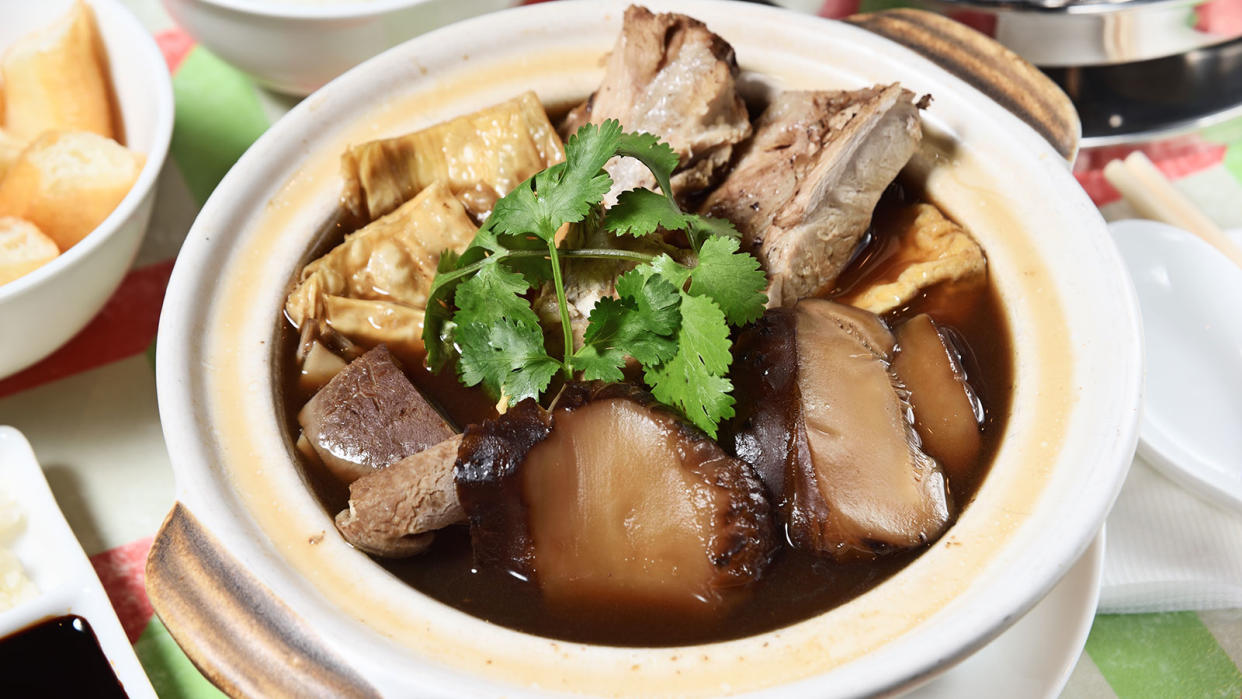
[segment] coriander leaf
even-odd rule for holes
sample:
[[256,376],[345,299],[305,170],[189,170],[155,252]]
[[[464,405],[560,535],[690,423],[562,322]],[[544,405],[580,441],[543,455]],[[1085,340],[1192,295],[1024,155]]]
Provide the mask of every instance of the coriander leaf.
[[734,416],[731,381],[724,377],[731,363],[729,332],[723,312],[708,297],[684,295],[680,306],[682,321],[678,334],[678,352],[672,359],[662,365],[646,369],[645,379],[657,399],[680,409],[688,419],[714,438],[720,421]]
[[673,357],[677,349],[673,336],[680,323],[679,305],[682,295],[664,279],[655,275],[647,277],[633,271],[621,276],[617,284],[618,298],[605,297],[597,301],[591,312],[583,344],[570,360],[572,369],[583,372],[583,378],[618,381],[623,378],[621,371],[628,357],[633,357],[645,366],[654,366]]
[[[644,274],[656,273],[665,279],[677,289],[682,291],[690,275],[690,269],[678,263],[665,253],[648,263],[652,272],[644,272]],[[643,269],[642,266],[636,269]]]
[[[490,257],[505,255],[515,249],[523,249],[529,246],[528,242],[529,236],[516,236],[505,234],[496,230],[491,218],[476,233],[472,241],[458,258],[456,262],[456,269],[460,269],[483,261]],[[543,242],[536,239],[537,246],[542,248]]]
[[701,365],[711,373],[722,374],[728,371],[731,361],[729,332],[722,312],[712,300],[702,297],[683,295],[680,308],[682,319],[678,337],[681,346],[679,354],[697,357]]
[[[514,398],[527,397],[531,386],[536,385],[548,361],[559,367],[560,363],[548,355],[543,345],[543,334],[538,317],[522,294],[530,287],[521,274],[506,269],[492,257],[468,279],[457,286],[454,298],[457,310],[453,317],[452,341],[459,350],[458,370],[465,384],[471,386],[482,383],[492,398],[499,398],[502,394]],[[524,370],[529,366],[534,373],[530,377]]]
[[[547,244],[544,240],[533,234],[497,234],[490,230],[480,231],[479,237],[483,239],[497,261],[502,261],[506,267],[522,273],[526,278],[528,283],[533,286],[551,277],[546,255]],[[474,248],[468,248],[458,268],[469,262]],[[539,256],[514,257],[513,253],[539,251]]]
[[538,325],[531,327],[504,317],[493,323],[469,322],[458,326],[456,338],[461,350],[459,370],[463,385],[472,386],[482,383],[490,395],[495,398],[506,396],[512,404],[530,396],[537,400],[552,378],[562,365],[547,354],[543,346],[543,334]]
[[733,238],[709,237],[704,242],[699,252],[698,264],[691,270],[689,294],[709,297],[717,303],[731,325],[739,326],[756,320],[764,311],[768,297],[763,292],[767,282],[766,274],[760,269],[759,261],[747,253],[739,252],[739,242]]
[[564,162],[553,165],[520,184],[496,203],[487,225],[498,232],[510,235],[534,234],[546,242],[551,241],[562,224],[582,221],[602,199],[612,185],[611,178],[601,168],[615,154],[617,141],[622,132],[618,121],[609,120],[600,125],[586,124],[566,141]]
[[618,141],[623,134],[618,121],[610,119],[600,125],[586,124],[570,137],[565,145],[565,159],[564,168],[554,173],[555,167],[536,176],[536,191],[545,204],[547,214],[554,223],[553,232],[563,223],[581,221],[612,187],[612,180],[602,168],[615,155]]
[[611,383],[619,382],[625,379],[621,369],[627,361],[627,355],[619,349],[609,347],[583,346],[571,358],[572,369],[576,372],[581,372],[581,378],[586,381],[598,380]]
[[621,368],[626,363],[627,353],[619,345],[618,340],[629,331],[635,309],[633,305],[610,297],[606,297],[597,301],[589,316],[589,325],[584,337],[583,346],[574,353],[570,360],[572,370],[582,372],[583,379],[615,382],[623,379]]
[[[534,234],[545,240],[545,232],[549,225],[544,205],[540,201],[535,191],[535,176],[520,184],[496,202],[484,228],[502,234],[513,236],[525,234]],[[563,167],[563,163],[553,167]]]
[[[426,354],[426,362],[434,371],[438,371],[455,351],[447,328],[452,312],[448,302],[454,293],[459,282],[455,280],[446,284],[433,285],[425,307],[423,337]],[[452,271],[457,267],[460,257],[452,249],[447,249],[442,252],[437,265],[436,281],[442,280],[442,275]]]
[[494,265],[502,261],[507,267],[523,273],[529,288],[549,278],[548,260],[544,256],[510,257],[514,252],[546,249],[546,243],[533,235],[511,236],[497,233],[486,224],[476,232],[471,243],[461,255],[446,249],[441,255],[426,306],[422,338],[425,346],[427,365],[438,372],[447,360],[456,353],[452,343],[450,318],[453,312],[450,302],[454,297],[458,286],[468,275],[463,270]]
[[657,335],[671,335],[680,325],[679,305],[681,298],[677,288],[665,278],[643,273],[642,268],[636,268],[618,277],[614,286],[620,298],[633,300],[642,316],[646,328]]
[[506,269],[498,262],[488,262],[471,277],[459,285],[454,298],[457,311],[454,320],[460,325],[473,321],[488,322],[502,318],[508,318],[522,323],[538,325],[537,317],[527,300],[521,296],[531,287],[521,274]]
[[651,170],[666,195],[672,194],[667,183],[679,163],[679,156],[668,144],[660,141],[657,136],[649,133],[625,133],[620,135],[615,148],[616,155],[636,158]]
[[667,197],[647,189],[636,189],[622,192],[616,204],[606,211],[603,223],[605,229],[617,235],[631,235],[637,237],[651,234],[661,227],[667,230],[680,230],[686,227],[686,218]]
[[[685,214],[687,230],[692,241],[702,241],[710,237],[721,237],[737,239],[741,239],[741,234],[729,219],[704,216],[693,214]],[[696,249],[701,246],[701,242],[695,244]]]

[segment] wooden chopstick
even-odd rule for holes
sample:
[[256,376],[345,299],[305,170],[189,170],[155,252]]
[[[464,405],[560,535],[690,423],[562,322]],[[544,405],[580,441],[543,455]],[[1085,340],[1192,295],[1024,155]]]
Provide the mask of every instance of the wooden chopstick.
[[1134,151],[1124,161],[1114,160],[1108,163],[1104,170],[1105,177],[1122,195],[1142,218],[1164,222],[1191,232],[1215,248],[1236,264],[1242,269],[1242,248],[1223,233],[1223,231],[1170,182],[1141,151]]

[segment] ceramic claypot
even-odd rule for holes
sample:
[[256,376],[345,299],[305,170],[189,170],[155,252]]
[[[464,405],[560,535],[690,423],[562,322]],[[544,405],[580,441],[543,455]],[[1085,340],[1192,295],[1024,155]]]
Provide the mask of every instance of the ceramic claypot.
[[892,578],[843,606],[789,627],[739,640],[678,648],[619,648],[549,640],[490,624],[424,597],[344,542],[302,478],[278,406],[274,364],[282,304],[291,279],[339,199],[338,158],[348,144],[420,128],[532,89],[548,104],[567,104],[585,97],[600,81],[600,59],[615,42],[624,2],[557,2],[489,15],[427,34],[363,64],[307,99],[258,141],[222,182],[194,225],[173,274],[160,327],[158,378],[161,415],[178,483],[178,502],[153,545],[147,576],[152,603],[179,643],[213,681],[236,696],[527,696],[553,692],[689,696],[766,691],[765,696],[855,696],[897,691],[928,679],[989,641],[1043,597],[1095,537],[1125,475],[1135,444],[1141,370],[1139,322],[1132,288],[1098,213],[1069,173],[1078,124],[1064,96],[1027,65],[981,36],[931,15],[904,10],[835,23],[746,3],[687,0],[652,4],[698,17],[732,44],[751,84],[795,88],[857,87],[894,80],[935,99],[923,116],[926,138],[906,173],[984,246],[1014,339],[1014,404],[1000,451],[976,498],[945,537]]

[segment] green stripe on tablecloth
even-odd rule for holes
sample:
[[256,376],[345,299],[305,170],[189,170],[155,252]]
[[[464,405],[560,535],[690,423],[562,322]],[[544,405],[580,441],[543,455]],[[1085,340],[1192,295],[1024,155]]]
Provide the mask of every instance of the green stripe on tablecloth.
[[1215,125],[1203,130],[1200,134],[1205,141],[1221,144],[1228,146],[1222,163],[1229,173],[1238,181],[1242,183],[1242,118],[1238,118]]
[[171,149],[173,157],[195,199],[201,206],[237,158],[271,125],[260,104],[254,83],[247,77],[200,46],[196,46],[184,59],[173,78],[176,113]]
[[923,9],[916,0],[860,0],[858,13],[882,11],[892,9],[908,8]]
[[152,370],[154,371],[156,367],[156,351],[158,338],[151,342],[145,351],[145,356]]
[[213,699],[225,696],[204,678],[174,641],[158,617],[153,617],[133,647],[157,695],[162,699]]
[[1237,699],[1242,692],[1242,671],[1233,663],[1194,612],[1097,616],[1087,642],[1087,651],[1120,699],[1155,697],[1181,697]]
[[1242,140],[1230,146],[1226,152],[1223,163],[1226,169],[1240,182],[1242,182]]
[[1242,118],[1236,118],[1210,126],[1200,131],[1198,135],[1207,142],[1228,145],[1237,142],[1242,142]]

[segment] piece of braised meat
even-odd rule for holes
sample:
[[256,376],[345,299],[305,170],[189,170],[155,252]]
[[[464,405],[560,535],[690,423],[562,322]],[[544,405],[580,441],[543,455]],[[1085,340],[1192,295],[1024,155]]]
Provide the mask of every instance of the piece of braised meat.
[[800,299],[830,288],[849,260],[868,227],[874,209],[884,190],[911,158],[921,139],[921,128],[913,93],[894,84],[852,91],[780,92],[757,121],[754,138],[747,144],[729,175],[702,205],[702,212],[731,220],[743,235],[744,247],[757,256],[770,276],[769,306],[792,305]]
[[843,560],[868,558],[886,551],[919,546],[937,538],[948,525],[950,513],[946,482],[938,463],[921,450],[902,387],[890,368],[896,340],[875,314],[825,300],[807,299],[790,308],[771,309],[739,338],[734,375],[739,407],[733,441],[736,455],[752,464],[767,487],[794,544],[801,548]]
[[347,484],[370,472],[444,441],[455,434],[455,430],[406,377],[386,347],[380,345],[351,362],[311,398],[298,414],[298,421],[306,438],[327,469],[340,481]]
[[370,473],[350,483],[348,507],[336,516],[335,522],[339,531],[349,543],[362,550],[377,556],[395,558],[406,557],[421,553],[431,543],[433,531],[466,520],[456,490],[453,472],[462,435],[455,435],[443,442],[397,461],[382,469]]
[[[739,70],[732,47],[699,21],[681,14],[655,14],[643,7],[631,6],[625,12],[622,30],[605,66],[605,75],[598,90],[568,115],[562,130],[567,136],[586,123],[600,124],[609,119],[616,119],[626,131],[650,132],[671,145],[681,160],[671,182],[676,196],[703,191],[717,182],[730,161],[734,147],[752,133],[747,109],[734,84]],[[614,159],[606,168],[615,182],[609,201],[613,201],[619,192],[640,187],[655,189],[655,181],[645,167],[631,159]]]
[[764,489],[747,464],[728,455],[701,432],[653,401],[649,394],[627,384],[569,384],[549,413],[528,398],[499,418],[467,429],[455,465],[458,492],[469,519],[476,565],[501,569],[537,583],[547,603],[572,610],[602,604],[612,609],[654,609],[683,614],[708,614],[729,605],[763,573],[776,544]]

